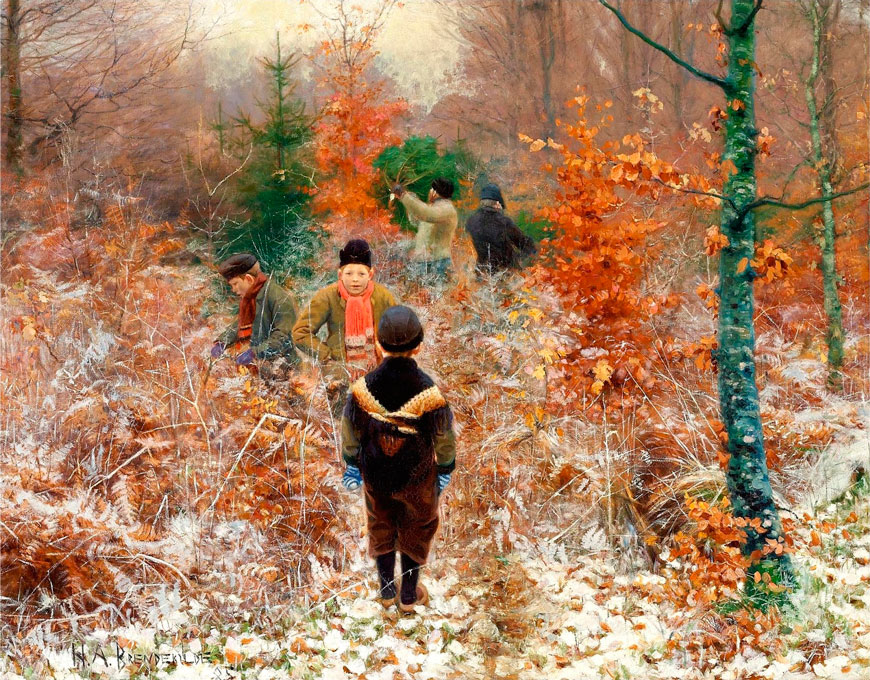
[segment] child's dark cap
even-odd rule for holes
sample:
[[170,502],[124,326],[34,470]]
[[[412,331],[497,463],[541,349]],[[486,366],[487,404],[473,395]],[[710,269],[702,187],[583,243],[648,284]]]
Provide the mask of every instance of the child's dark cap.
[[257,259],[254,255],[247,253],[239,253],[231,256],[222,262],[218,268],[221,275],[228,281],[234,278],[243,276],[249,272],[257,263]]
[[372,264],[372,253],[369,244],[363,239],[352,239],[346,243],[345,247],[339,251],[339,257],[340,267],[350,264],[361,264],[371,268]]
[[378,340],[384,350],[393,353],[409,352],[419,346],[423,339],[424,335],[422,324],[414,311],[409,307],[402,305],[396,305],[385,310],[379,321],[377,333]]

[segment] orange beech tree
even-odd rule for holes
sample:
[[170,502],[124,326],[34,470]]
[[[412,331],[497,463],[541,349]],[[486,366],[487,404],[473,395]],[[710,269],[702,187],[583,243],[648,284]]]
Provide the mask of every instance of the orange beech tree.
[[387,0],[368,13],[356,6],[350,7],[341,0],[335,5],[335,15],[324,15],[330,28],[328,38],[321,43],[319,53],[325,59],[325,68],[317,85],[328,94],[315,127],[315,156],[318,168],[324,177],[316,191],[313,205],[315,212],[330,215],[326,227],[340,239],[351,232],[383,235],[395,232],[396,228],[390,221],[390,214],[375,197],[375,186],[381,182],[380,171],[373,167],[373,162],[384,148],[401,142],[394,122],[408,110],[405,100],[392,98],[388,95],[386,80],[374,73],[373,62],[378,53],[372,44],[395,1]]
[[[661,238],[650,239],[668,224],[645,215],[638,207],[645,201],[659,201],[669,190],[666,185],[675,183],[702,194],[710,189],[703,177],[681,174],[650,151],[644,139],[638,134],[625,135],[621,141],[598,142],[599,129],[613,118],[605,113],[598,125],[587,120],[588,96],[574,97],[578,120],[570,124],[557,123],[570,139],[563,145],[549,138],[547,142],[520,135],[534,153],[548,147],[561,155],[561,164],[546,163],[545,170],[553,172],[559,185],[552,203],[539,213],[552,224],[553,236],[542,243],[542,259],[531,276],[556,292],[567,311],[586,318],[583,327],[569,329],[576,338],[576,347],[567,351],[553,371],[564,385],[560,394],[565,406],[585,408],[593,404],[630,407],[638,403],[638,396],[655,387],[652,365],[656,353],[655,339],[644,323],[675,301],[675,297],[652,291],[645,275],[663,246]],[[599,112],[611,107],[610,101],[598,107]],[[648,103],[657,101],[651,93],[647,94]],[[700,202],[711,200],[698,194]]]

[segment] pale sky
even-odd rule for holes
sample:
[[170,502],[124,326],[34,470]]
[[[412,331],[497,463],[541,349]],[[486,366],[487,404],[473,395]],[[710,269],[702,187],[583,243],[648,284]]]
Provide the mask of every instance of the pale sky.
[[[209,12],[225,12],[221,36],[209,45],[215,79],[224,74],[235,80],[249,71],[253,58],[269,53],[277,31],[281,33],[282,43],[294,51],[309,52],[322,37],[323,19],[312,6],[315,1],[327,13],[333,4],[327,0],[208,0]],[[459,45],[434,29],[438,23],[438,7],[430,0],[404,0],[401,7],[393,7],[375,45],[381,54],[380,67],[395,79],[403,96],[429,109],[455,82],[452,76],[459,61]],[[355,4],[363,6],[371,5],[378,0],[357,0]],[[308,32],[301,32],[298,27],[308,23],[314,27]]]

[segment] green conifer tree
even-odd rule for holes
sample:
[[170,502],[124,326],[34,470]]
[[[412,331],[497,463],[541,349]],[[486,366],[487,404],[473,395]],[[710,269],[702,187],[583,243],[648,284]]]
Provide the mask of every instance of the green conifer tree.
[[322,232],[315,224],[310,214],[311,188],[314,184],[309,145],[312,135],[312,119],[306,114],[304,102],[294,95],[295,86],[290,75],[300,58],[294,54],[282,55],[280,38],[276,38],[275,57],[258,60],[270,78],[269,98],[257,103],[263,122],[255,122],[250,115],[243,113],[234,119],[239,134],[235,142],[237,149],[252,150],[251,161],[237,177],[237,203],[247,211],[248,219],[238,222],[228,222],[217,239],[218,254],[221,258],[236,252],[252,252],[258,257],[265,270],[297,277],[311,275],[310,262],[322,239]]

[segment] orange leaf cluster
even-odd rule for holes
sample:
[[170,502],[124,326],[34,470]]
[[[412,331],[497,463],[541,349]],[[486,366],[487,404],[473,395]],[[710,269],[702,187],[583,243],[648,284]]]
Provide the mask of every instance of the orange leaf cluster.
[[813,451],[822,450],[831,443],[835,430],[832,426],[826,423],[807,424],[796,428],[793,412],[785,410],[780,411],[763,413],[765,450],[768,468],[772,470],[781,470],[784,464],[793,464]]
[[714,256],[724,247],[726,247],[729,243],[728,237],[721,233],[719,225],[712,225],[707,230],[705,238],[705,251],[708,256]]
[[670,550],[669,561],[679,560],[681,567],[673,574],[679,578],[669,579],[668,592],[678,606],[693,608],[708,605],[734,596],[737,592],[739,583],[744,579],[750,562],[742,553],[742,547],[746,541],[746,528],[751,525],[757,531],[764,532],[758,519],[750,520],[733,516],[727,498],[713,504],[686,495],[685,508],[690,520],[690,530],[678,532],[674,538],[675,546]]
[[340,239],[352,234],[387,235],[397,231],[388,212],[375,197],[376,189],[383,181],[373,163],[384,148],[400,143],[401,139],[395,128],[396,123],[409,109],[404,99],[392,99],[386,95],[385,83],[367,78],[375,54],[369,42],[354,45],[355,59],[344,59],[342,51],[334,51],[327,42],[320,49],[327,60],[327,66],[318,84],[319,88],[327,93],[327,102],[321,111],[315,127],[315,159],[319,170],[325,177],[314,194],[313,205],[314,212],[329,215],[326,227]]
[[772,145],[776,142],[776,138],[771,135],[767,127],[763,127],[760,134],[757,139],[757,148],[760,159],[764,159],[770,156]]
[[696,289],[696,293],[703,301],[706,309],[711,311],[715,319],[718,314],[720,303],[720,298],[712,286],[702,282]]
[[762,245],[756,247],[755,256],[752,261],[752,266],[758,277],[764,281],[770,283],[775,280],[785,278],[789,271],[789,267],[793,261],[792,257],[787,254],[783,249],[775,245],[772,240],[767,239]]
[[715,335],[711,335],[700,338],[697,342],[690,343],[681,352],[682,356],[693,359],[697,368],[702,371],[717,371],[717,362],[715,353],[718,348],[718,341]]

